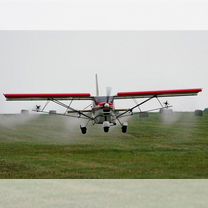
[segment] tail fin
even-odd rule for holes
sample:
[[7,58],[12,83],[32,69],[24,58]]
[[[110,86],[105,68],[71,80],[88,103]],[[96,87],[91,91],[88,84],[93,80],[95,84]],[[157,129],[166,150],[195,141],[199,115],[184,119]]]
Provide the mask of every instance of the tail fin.
[[99,92],[98,81],[98,77],[96,73],[95,77],[96,81],[96,96],[99,96]]

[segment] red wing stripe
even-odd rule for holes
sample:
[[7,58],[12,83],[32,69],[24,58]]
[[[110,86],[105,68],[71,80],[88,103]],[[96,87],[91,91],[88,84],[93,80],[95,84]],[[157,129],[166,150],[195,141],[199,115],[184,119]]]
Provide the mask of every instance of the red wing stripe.
[[69,93],[71,94],[67,93],[68,94],[64,93],[60,93],[62,94],[4,94],[4,96],[8,99],[20,99],[29,98],[27,99],[32,98],[87,98],[91,96],[89,93]]
[[131,92],[118,92],[117,95],[118,97],[133,96],[142,96],[159,95],[172,95],[177,94],[175,95],[186,94],[194,94],[198,93],[202,91],[202,89],[198,88],[196,89],[185,89],[169,90],[152,91],[147,91]]

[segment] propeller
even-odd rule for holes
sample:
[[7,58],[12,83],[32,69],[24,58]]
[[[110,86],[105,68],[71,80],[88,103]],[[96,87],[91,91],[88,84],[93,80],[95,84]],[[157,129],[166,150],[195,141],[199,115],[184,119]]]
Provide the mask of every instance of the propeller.
[[168,107],[169,105],[168,101],[164,102],[165,107]]
[[107,97],[106,102],[109,103],[109,99],[111,94],[112,88],[113,87],[107,87],[106,89],[106,93]]
[[41,105],[36,105],[36,109],[39,110],[40,110]]
[[41,105],[36,105],[35,107],[35,111],[38,111],[36,112],[40,111],[41,107]]

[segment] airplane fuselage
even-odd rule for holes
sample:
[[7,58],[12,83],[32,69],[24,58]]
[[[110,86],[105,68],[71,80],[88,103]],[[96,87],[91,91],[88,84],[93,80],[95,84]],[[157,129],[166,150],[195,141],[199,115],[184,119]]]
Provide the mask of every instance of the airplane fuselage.
[[96,98],[95,96],[95,101],[93,103],[93,107],[92,109],[93,117],[96,119],[94,120],[96,124],[103,124],[104,122],[108,122],[112,125],[115,125],[116,123],[116,118],[115,107],[113,101],[113,97],[101,96],[97,96]]

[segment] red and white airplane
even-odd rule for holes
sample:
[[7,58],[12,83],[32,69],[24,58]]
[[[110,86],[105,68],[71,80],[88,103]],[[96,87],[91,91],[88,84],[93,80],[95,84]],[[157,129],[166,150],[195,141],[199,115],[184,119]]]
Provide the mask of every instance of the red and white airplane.
[[[55,113],[59,115],[74,117],[78,118],[87,119],[86,124],[80,126],[81,131],[84,135],[87,131],[87,127],[90,121],[94,124],[102,124],[103,126],[104,132],[108,132],[110,127],[111,126],[116,125],[117,121],[121,126],[123,134],[127,132],[128,122],[121,123],[120,118],[132,115],[136,113],[142,113],[145,111],[141,111],[140,106],[149,101],[153,99],[157,99],[160,105],[160,108],[153,109],[148,111],[160,110],[171,107],[167,101],[163,104],[162,104],[159,99],[161,97],[186,96],[191,96],[196,95],[203,90],[199,88],[191,89],[181,89],[169,90],[147,91],[125,92],[119,92],[113,96],[110,95],[110,88],[108,88],[106,96],[99,96],[98,80],[96,74],[96,96],[91,96],[91,93],[73,93],[51,94],[4,94],[7,101],[24,101],[39,100],[41,101],[46,100],[47,102],[42,109],[40,105],[36,105],[36,112],[48,113],[50,112],[45,110],[49,102],[53,102],[65,108],[67,110],[63,113]],[[127,109],[116,109],[114,104],[114,100],[119,99],[134,99],[137,98],[146,98],[141,102],[136,104],[132,107]],[[74,109],[71,105],[74,100],[89,100],[93,102],[83,110]],[[135,108],[139,108],[140,112],[134,112]],[[63,101],[69,101],[69,104],[64,103]]]

